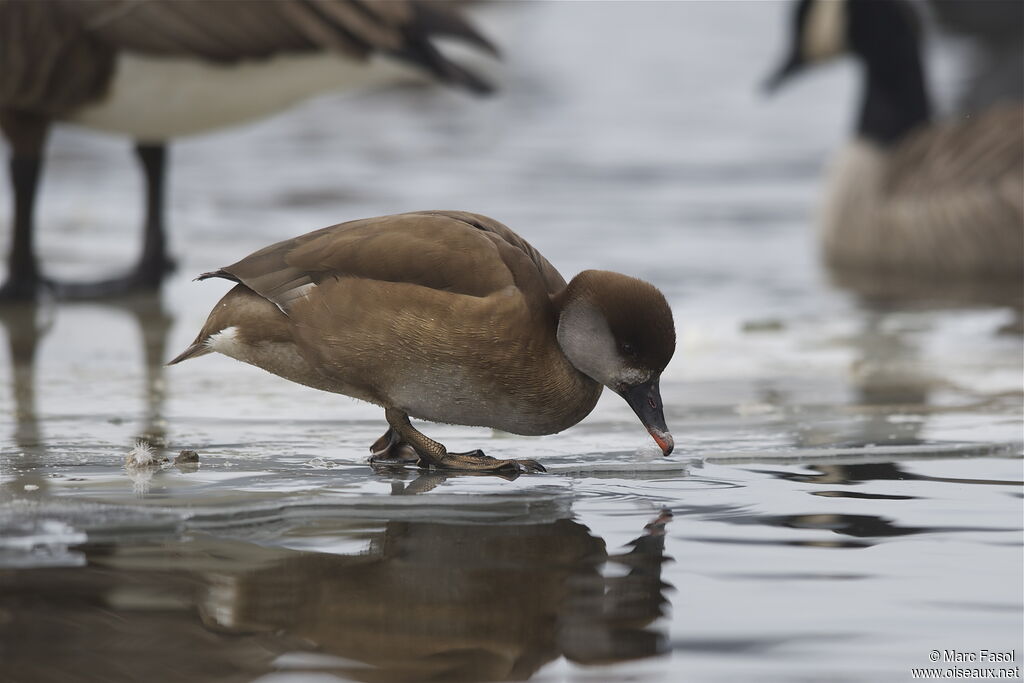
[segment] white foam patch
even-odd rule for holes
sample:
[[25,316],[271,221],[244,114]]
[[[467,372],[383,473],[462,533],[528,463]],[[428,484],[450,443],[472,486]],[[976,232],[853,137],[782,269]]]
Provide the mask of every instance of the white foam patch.
[[151,465],[156,462],[156,455],[152,446],[145,441],[139,440],[134,445],[129,451],[125,459],[125,467],[143,467]]

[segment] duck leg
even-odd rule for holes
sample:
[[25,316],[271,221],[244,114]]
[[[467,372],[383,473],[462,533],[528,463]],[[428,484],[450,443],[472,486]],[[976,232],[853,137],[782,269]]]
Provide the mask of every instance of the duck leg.
[[402,441],[395,430],[389,427],[387,431],[371,445],[371,463],[415,463],[419,461],[419,457],[410,444]]
[[165,275],[174,269],[174,263],[167,253],[164,222],[165,192],[165,181],[167,161],[167,149],[164,143],[139,143],[135,147],[135,152],[144,173],[146,189],[146,204],[142,254],[136,266],[126,276],[90,283],[63,283],[56,288],[60,296],[73,299],[112,296],[143,290],[151,291],[158,289]]
[[399,409],[388,407],[385,413],[390,429],[400,442],[412,447],[419,457],[418,463],[422,468],[431,466],[441,469],[496,472],[546,472],[545,468],[539,463],[531,459],[517,460],[512,459],[502,460],[487,456],[480,450],[464,453],[449,453],[443,445],[425,436],[411,425],[408,415]]
[[50,123],[47,119],[33,115],[4,109],[0,114],[0,126],[9,143],[11,151],[9,169],[14,201],[14,215],[6,281],[0,288],[0,300],[34,300],[45,283],[41,276],[34,248],[34,210],[39,180],[43,166],[42,151]]

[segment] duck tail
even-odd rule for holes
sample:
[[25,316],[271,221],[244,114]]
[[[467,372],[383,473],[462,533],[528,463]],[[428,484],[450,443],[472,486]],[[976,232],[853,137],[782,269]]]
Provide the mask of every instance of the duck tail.
[[188,359],[212,353],[212,351],[206,343],[206,339],[197,338],[191,345],[186,348],[183,352],[167,363],[168,366],[176,364]]

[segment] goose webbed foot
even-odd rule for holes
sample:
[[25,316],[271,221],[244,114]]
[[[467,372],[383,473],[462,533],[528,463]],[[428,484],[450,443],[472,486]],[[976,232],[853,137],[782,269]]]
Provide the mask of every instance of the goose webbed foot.
[[140,262],[134,269],[124,276],[93,282],[53,282],[54,294],[59,298],[69,300],[97,299],[129,295],[134,293],[155,291],[159,289],[166,275],[174,270],[175,264],[171,259],[161,259],[157,262]]
[[9,277],[0,288],[0,303],[36,301],[44,291],[52,288],[52,283],[40,277],[35,276],[31,277]]

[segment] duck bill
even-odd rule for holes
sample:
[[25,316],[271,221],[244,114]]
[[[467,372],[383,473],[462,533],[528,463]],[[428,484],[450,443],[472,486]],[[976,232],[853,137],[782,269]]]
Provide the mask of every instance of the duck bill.
[[660,448],[665,456],[670,455],[674,447],[674,440],[667,427],[664,416],[662,399],[660,395],[659,380],[656,378],[651,381],[629,387],[619,392],[633,410]]

